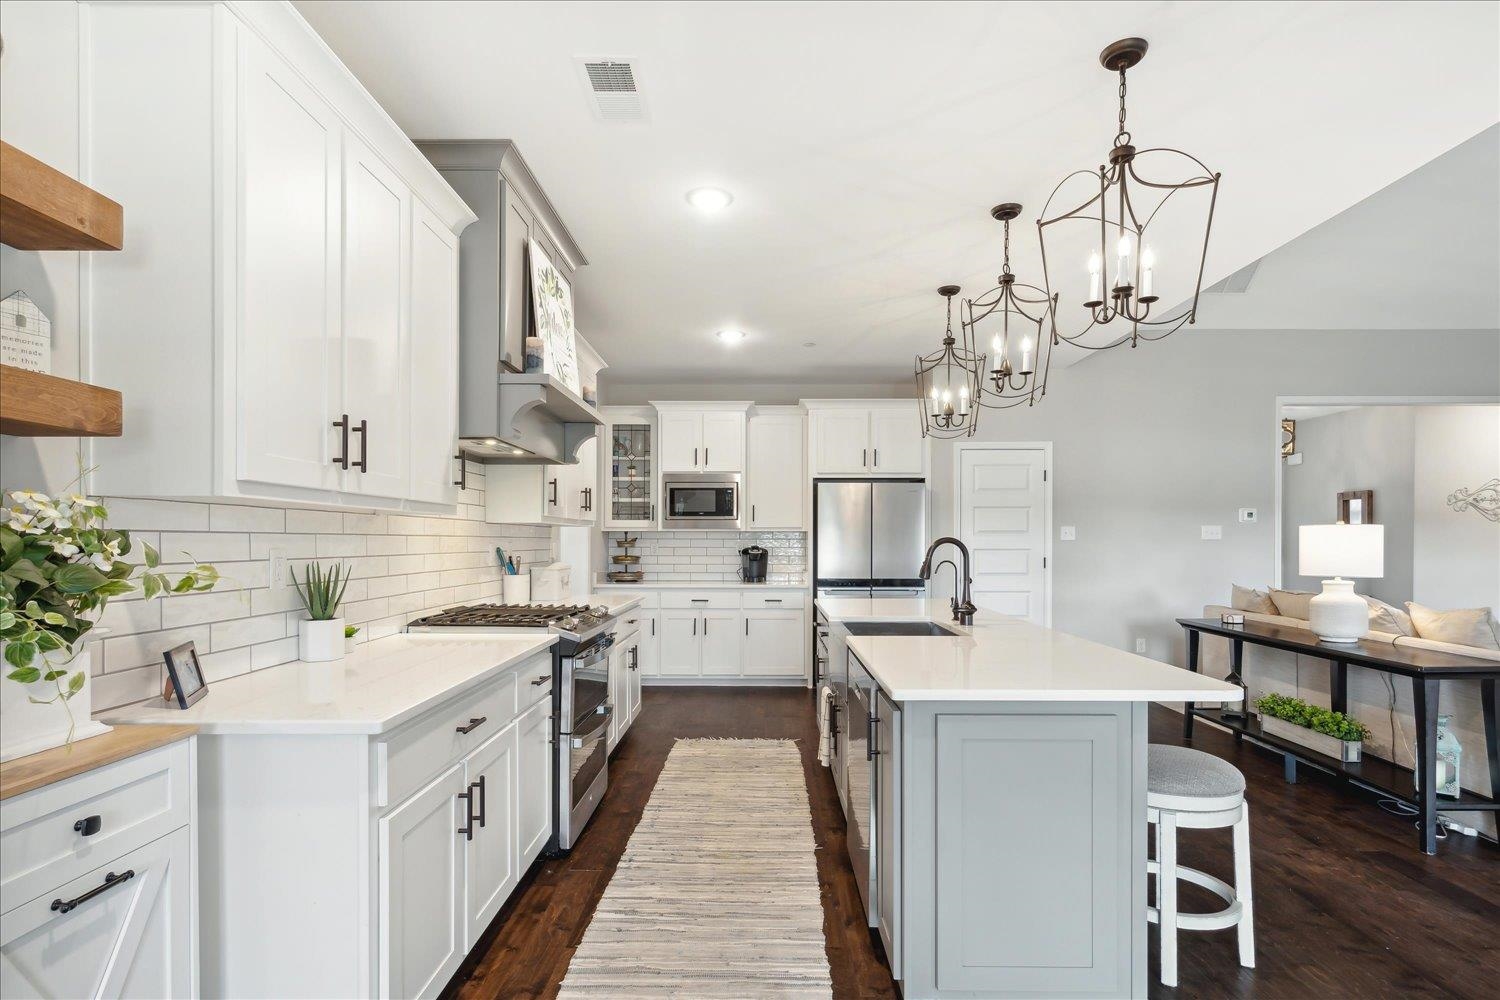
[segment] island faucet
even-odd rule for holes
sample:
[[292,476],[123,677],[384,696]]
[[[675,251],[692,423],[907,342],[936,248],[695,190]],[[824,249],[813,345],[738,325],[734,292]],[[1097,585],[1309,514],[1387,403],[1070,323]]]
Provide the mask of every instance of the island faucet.
[[932,576],[932,558],[935,551],[944,544],[950,544],[956,548],[960,555],[962,566],[959,576],[961,580],[961,592],[953,608],[953,621],[961,625],[971,626],[977,609],[971,598],[970,554],[965,544],[960,540],[951,536],[944,536],[935,540],[929,545],[919,571],[919,577],[925,581],[930,580]]

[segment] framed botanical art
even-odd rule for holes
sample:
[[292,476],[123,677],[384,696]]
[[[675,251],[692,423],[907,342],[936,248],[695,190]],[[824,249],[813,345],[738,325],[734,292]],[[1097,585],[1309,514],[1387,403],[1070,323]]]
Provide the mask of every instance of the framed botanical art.
[[557,379],[575,393],[581,393],[581,383],[577,364],[573,304],[570,284],[538,241],[534,239],[529,242],[528,255],[531,283],[532,334],[541,340],[543,352],[543,371]]

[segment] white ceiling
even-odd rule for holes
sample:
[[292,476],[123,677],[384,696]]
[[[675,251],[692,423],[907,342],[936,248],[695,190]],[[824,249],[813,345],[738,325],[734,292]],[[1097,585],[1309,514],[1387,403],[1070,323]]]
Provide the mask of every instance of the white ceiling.
[[[297,6],[404,129],[417,139],[514,139],[590,259],[575,288],[579,326],[624,381],[791,379],[843,382],[885,381],[937,344],[943,317],[935,286],[953,280],[972,292],[990,286],[999,266],[999,232],[987,209],[1005,199],[1025,204],[1012,259],[1023,281],[1039,275],[1033,220],[1063,174],[1100,163],[1114,133],[1115,81],[1096,61],[1100,47],[1134,33],[1152,43],[1147,60],[1130,75],[1130,124],[1137,145],[1184,148],[1224,175],[1204,283],[1211,283],[1264,255],[1500,121],[1500,6],[1492,3],[881,3],[877,4],[301,2]],[[641,124],[596,120],[574,60],[579,56],[635,59],[650,118]],[[1172,271],[1194,255],[1189,234],[1157,244],[1163,295],[1188,280]],[[701,184],[728,188],[736,202],[715,218],[699,216],[683,196]],[[1370,268],[1399,278],[1399,240],[1370,247]],[[738,349],[721,348],[712,331],[733,324],[751,335]],[[1206,299],[1198,325],[1216,325]]]

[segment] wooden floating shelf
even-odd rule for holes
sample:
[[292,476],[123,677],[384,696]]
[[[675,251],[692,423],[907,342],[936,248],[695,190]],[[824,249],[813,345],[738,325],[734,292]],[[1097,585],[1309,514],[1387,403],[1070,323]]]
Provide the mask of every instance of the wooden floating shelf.
[[77,251],[120,250],[123,246],[123,209],[119,204],[65,174],[6,143],[0,141],[0,242],[19,250],[30,251],[62,250]]
[[122,397],[119,391],[0,364],[0,434],[16,436],[87,436],[116,437],[122,435]]

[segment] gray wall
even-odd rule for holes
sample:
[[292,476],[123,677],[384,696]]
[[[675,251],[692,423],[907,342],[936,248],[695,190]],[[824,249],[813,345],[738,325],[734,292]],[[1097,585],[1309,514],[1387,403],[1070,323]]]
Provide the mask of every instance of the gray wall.
[[1321,578],[1298,575],[1298,526],[1333,523],[1336,515],[1336,494],[1348,490],[1374,490],[1375,522],[1385,526],[1384,577],[1358,581],[1357,589],[1399,607],[1413,597],[1413,518],[1415,450],[1415,407],[1401,406],[1359,407],[1310,419],[1299,419],[1296,426],[1297,450],[1303,457],[1300,465],[1283,465],[1282,520],[1282,585],[1287,589],[1320,591]]
[[[984,412],[975,441],[1051,441],[1054,446],[1054,627],[1120,648],[1132,648],[1135,637],[1147,639],[1148,656],[1181,663],[1184,649],[1175,617],[1200,614],[1206,604],[1227,601],[1231,583],[1266,585],[1273,579],[1277,546],[1274,512],[1278,430],[1277,396],[1500,397],[1500,331],[1187,331],[1158,344],[1109,351],[1053,374],[1047,396],[1036,407]],[[932,450],[933,535],[954,529],[953,444],[938,441]],[[708,398],[715,388],[758,401],[757,387],[615,387],[611,401]],[[1207,523],[1223,526],[1222,541],[1200,541],[1199,528]],[[1237,524],[1238,507],[1256,507],[1258,523]],[[1057,542],[1055,528],[1076,525],[1077,541]],[[833,396],[876,395],[851,385]]]

